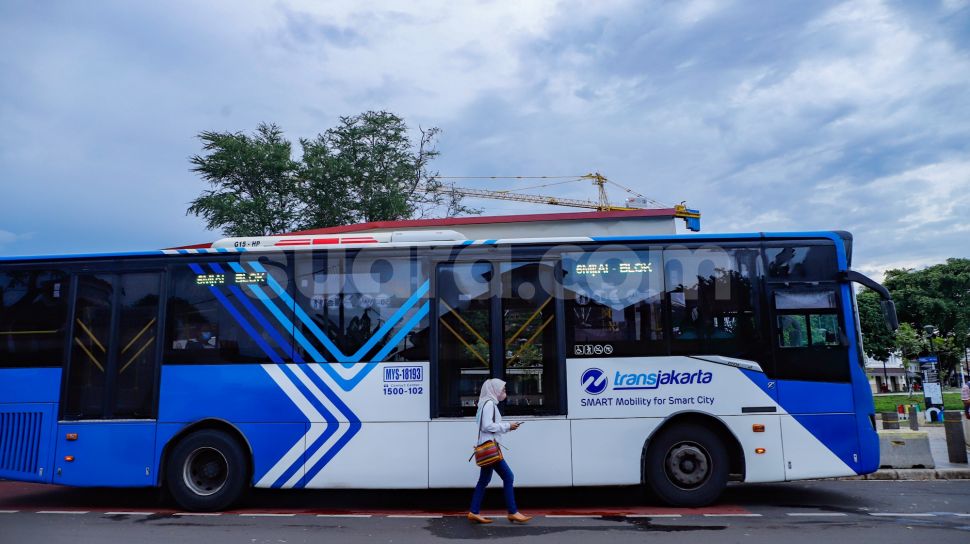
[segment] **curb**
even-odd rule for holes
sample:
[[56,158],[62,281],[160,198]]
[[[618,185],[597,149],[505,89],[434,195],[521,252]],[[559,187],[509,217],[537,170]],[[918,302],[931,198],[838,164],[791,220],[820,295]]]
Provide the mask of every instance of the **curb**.
[[942,480],[970,480],[970,468],[954,468],[950,469],[882,469],[870,474],[865,475],[841,478],[836,478],[839,480],[888,480],[911,481]]

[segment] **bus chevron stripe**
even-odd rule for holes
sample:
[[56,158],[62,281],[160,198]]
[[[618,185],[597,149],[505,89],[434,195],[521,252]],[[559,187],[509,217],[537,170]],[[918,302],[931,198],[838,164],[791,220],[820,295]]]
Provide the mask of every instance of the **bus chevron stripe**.
[[265,269],[259,262],[249,262],[250,265],[254,271],[259,272],[266,273],[267,283],[276,294],[288,307],[293,308],[294,312],[299,319],[317,338],[331,354],[335,357],[338,362],[345,362],[349,360],[333,343],[326,334],[321,331],[317,325],[279,284]]
[[427,279],[404,303],[395,313],[391,315],[379,329],[350,357],[351,362],[343,364],[346,368],[350,364],[350,368],[375,346],[410,310],[419,301],[426,295],[429,289],[430,282]]
[[348,427],[346,432],[337,439],[333,446],[328,449],[321,448],[312,452],[308,449],[307,453],[306,472],[298,487],[304,487],[314,479],[337,453],[362,429],[362,423],[356,415],[339,397],[332,389],[327,386],[322,372],[319,367],[327,365],[308,365],[318,379],[313,381],[318,384],[322,392],[337,410],[347,418]]
[[[284,359],[254,328],[242,313],[217,286],[209,286],[210,291],[233,318],[274,363],[260,366],[307,419],[308,429],[267,472],[258,478],[257,487],[305,487],[315,481],[327,465],[362,428],[362,422],[327,383],[329,378],[345,391],[354,389],[406,336],[429,313],[430,303],[426,300],[415,311],[415,306],[427,295],[429,284],[427,280],[405,302],[352,356],[343,355],[272,277],[267,274],[267,281],[273,291],[287,304],[314,335],[343,365],[331,364],[294,325],[273,299],[257,285],[247,285],[249,290],[281,326],[315,359],[308,365],[286,338],[250,300],[238,286],[229,286],[229,290],[252,319],[267,331],[275,344],[286,354],[290,354],[296,364],[285,364]],[[367,363],[361,365],[361,359],[402,321],[406,321]],[[203,267],[191,262],[188,266],[197,274],[204,273]],[[246,272],[239,263],[227,263],[234,272]],[[209,268],[220,274],[225,272],[218,263],[210,263]],[[338,369],[342,366],[356,371],[345,377]],[[266,272],[260,264],[253,263],[253,271]],[[342,423],[334,414],[339,414],[347,420]]]
[[[326,370],[333,380],[345,391],[350,391],[376,367],[374,360],[381,359],[389,353],[388,345],[392,349],[403,337],[416,323],[408,322],[384,347],[368,364],[360,365],[362,357],[376,345],[428,293],[430,282],[426,279],[422,284],[361,348],[351,356],[344,355],[317,326],[315,322],[301,309],[277,282],[267,272],[267,283],[288,308],[295,308],[298,319],[335,355],[337,361],[343,363],[341,366],[327,365]],[[294,338],[311,356],[315,362],[324,363],[328,359],[318,351],[290,319],[285,316],[275,302],[271,299],[258,286],[248,285],[250,289],[270,311],[286,330],[291,331]],[[265,268],[258,263],[250,263],[255,272],[265,272]],[[237,263],[229,263],[234,271],[242,272],[246,271]],[[347,376],[341,372],[341,367],[352,370]],[[427,309],[422,308],[418,311],[426,316]]]
[[[322,419],[322,417],[289,380],[278,365],[270,364],[260,365],[270,377],[310,422]],[[306,435],[302,436],[274,465],[267,473],[260,477],[256,485],[260,487],[270,487],[293,465],[297,464],[303,457],[305,446],[305,441],[314,431],[312,423],[311,428]]]
[[[315,445],[319,442],[318,448],[323,449],[328,445],[333,437],[337,435],[340,429],[340,422],[333,414],[335,410],[332,403],[328,404],[325,400],[325,396],[317,386],[309,379],[301,365],[295,365],[284,370],[289,371],[310,395],[323,407],[321,414],[326,423],[319,436],[314,436],[312,441],[308,435],[306,445]],[[304,458],[297,471],[291,472],[290,477],[278,485],[287,488],[296,486],[304,477],[308,463]],[[310,449],[306,448],[305,455],[309,453]]]
[[284,361],[275,350],[270,346],[266,342],[255,330],[252,326],[229,301],[216,286],[210,286],[209,290],[251,338],[271,360],[276,363],[281,363]]

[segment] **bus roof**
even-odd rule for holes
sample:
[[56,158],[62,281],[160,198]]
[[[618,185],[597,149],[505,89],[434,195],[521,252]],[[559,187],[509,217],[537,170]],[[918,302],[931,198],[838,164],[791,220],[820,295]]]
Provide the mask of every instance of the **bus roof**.
[[[0,264],[6,263],[38,261],[81,260],[119,258],[139,258],[169,255],[187,255],[233,253],[268,253],[282,250],[345,249],[366,249],[416,247],[522,245],[579,243],[660,242],[681,242],[726,241],[764,239],[828,239],[840,245],[845,243],[847,258],[851,253],[852,236],[847,231],[827,231],[763,232],[752,233],[684,234],[633,236],[567,237],[490,239],[470,240],[425,240],[421,241],[383,242],[376,240],[354,240],[325,244],[314,244],[312,237],[307,244],[286,244],[248,248],[238,247],[199,247],[204,245],[148,251],[9,256],[0,256]],[[266,237],[274,239],[287,237]]]

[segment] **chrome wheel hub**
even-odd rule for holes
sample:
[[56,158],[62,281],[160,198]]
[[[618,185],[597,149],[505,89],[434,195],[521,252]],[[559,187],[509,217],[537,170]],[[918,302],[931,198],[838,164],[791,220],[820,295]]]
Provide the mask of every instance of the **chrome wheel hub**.
[[698,487],[709,478],[711,471],[711,463],[710,456],[701,445],[689,442],[683,442],[673,446],[667,453],[665,460],[665,471],[668,478],[674,485],[683,489],[690,489]]
[[195,450],[187,457],[183,467],[183,480],[186,486],[195,494],[201,496],[210,496],[220,491],[227,483],[229,470],[228,462],[223,454],[215,448],[203,447]]

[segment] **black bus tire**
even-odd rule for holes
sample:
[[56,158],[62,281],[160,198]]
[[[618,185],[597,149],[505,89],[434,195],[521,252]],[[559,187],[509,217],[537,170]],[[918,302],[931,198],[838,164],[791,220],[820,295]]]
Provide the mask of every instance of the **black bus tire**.
[[224,510],[237,501],[247,488],[248,460],[242,446],[232,437],[224,432],[216,430],[201,430],[192,433],[180,440],[170,452],[166,466],[166,486],[176,503],[185,510],[205,512]]
[[717,435],[705,426],[694,424],[680,424],[663,430],[650,440],[645,458],[644,475],[648,491],[667,504],[679,507],[697,507],[709,505],[718,499],[726,486],[729,475],[729,456],[725,446]]

